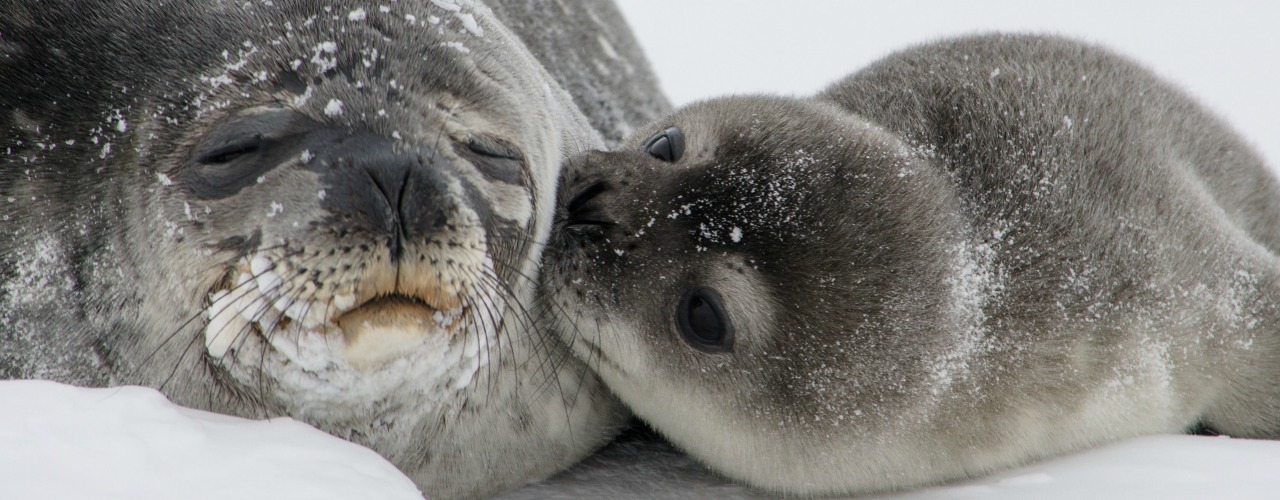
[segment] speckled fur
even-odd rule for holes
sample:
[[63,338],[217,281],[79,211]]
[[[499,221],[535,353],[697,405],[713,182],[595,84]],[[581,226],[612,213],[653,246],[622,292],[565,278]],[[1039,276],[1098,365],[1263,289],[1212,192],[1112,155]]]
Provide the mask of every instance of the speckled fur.
[[[902,51],[842,80],[813,98],[733,97],[696,103],[641,129],[615,152],[592,152],[573,159],[566,170],[560,203],[598,182],[606,185],[591,215],[615,223],[596,232],[555,229],[543,275],[548,294],[565,313],[559,333],[633,411],[682,449],[727,477],[773,492],[807,495],[897,490],[969,477],[1136,435],[1181,432],[1199,423],[1229,436],[1280,438],[1280,187],[1257,155],[1219,119],[1141,66],[1096,46],[1054,37],[991,35],[946,40]],[[676,329],[674,308],[683,292],[696,284],[718,288],[737,330],[732,354],[707,354],[688,347]],[[672,165],[646,155],[638,146],[648,135],[674,125],[684,130],[688,151]]]

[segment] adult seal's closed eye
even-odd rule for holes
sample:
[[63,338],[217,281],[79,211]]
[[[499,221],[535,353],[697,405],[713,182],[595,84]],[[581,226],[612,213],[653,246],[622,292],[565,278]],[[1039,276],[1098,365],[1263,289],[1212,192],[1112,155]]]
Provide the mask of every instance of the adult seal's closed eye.
[[[498,16],[531,14],[523,4],[499,4],[499,14],[476,2],[178,2],[4,2],[0,25],[0,225],[0,374],[7,378],[43,378],[90,385],[139,384],[157,387],[178,404],[249,417],[288,415],[375,449],[411,476],[431,498],[476,497],[511,488],[566,467],[607,440],[626,412],[542,325],[532,306],[540,252],[551,222],[553,194],[562,153],[605,146],[600,132],[614,137],[631,128],[628,121],[664,107],[660,94],[642,96],[652,79],[610,5],[595,1],[571,13],[518,21],[555,33],[525,36],[547,46],[575,36],[591,36],[610,49],[573,48],[556,55],[600,59],[600,70],[630,68],[632,78],[612,108],[585,116],[560,84],[602,83],[597,74],[574,66],[544,67]],[[611,88],[598,84],[586,98],[597,100]]]
[[[1148,71],[1103,49],[1055,37],[976,36],[923,45],[888,57],[810,99],[735,97],[694,104],[646,127],[616,151],[573,158],[564,175],[563,200],[543,276],[548,295],[566,313],[557,330],[633,411],[681,448],[729,478],[775,492],[810,495],[896,490],[971,476],[1136,435],[1185,431],[1198,424],[1235,437],[1276,438],[1280,429],[1280,187],[1256,155],[1226,125]],[[674,130],[683,138],[682,154],[657,145]]]

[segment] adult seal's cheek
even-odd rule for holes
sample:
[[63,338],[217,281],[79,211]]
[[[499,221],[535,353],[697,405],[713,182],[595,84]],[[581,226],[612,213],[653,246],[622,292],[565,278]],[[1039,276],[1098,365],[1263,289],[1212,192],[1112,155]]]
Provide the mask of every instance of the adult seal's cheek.
[[[570,465],[609,438],[626,414],[599,382],[549,331],[535,306],[533,282],[550,225],[560,154],[604,145],[592,122],[614,134],[630,125],[618,116],[583,116],[561,84],[587,77],[570,67],[543,66],[502,20],[546,28],[558,20],[502,18],[480,3],[402,1],[378,8],[356,2],[251,4],[61,1],[11,7],[0,21],[0,105],[0,224],[0,373],[7,377],[47,378],[83,384],[141,384],[161,388],[170,399],[185,405],[254,418],[287,415],[375,449],[405,471],[432,498],[485,496],[543,477]],[[614,23],[564,25],[557,36],[617,37],[626,30]],[[657,93],[651,102],[624,98],[629,114],[665,105]],[[635,60],[617,57],[601,64],[616,70]],[[595,49],[566,49],[584,59]]]
[[574,156],[565,169],[557,228],[548,245],[541,286],[559,312],[556,330],[636,414],[686,452],[730,479],[783,495],[846,495],[917,487],[994,471],[1128,437],[1205,427],[1238,437],[1280,438],[1275,409],[1280,403],[1280,278],[1276,255],[1280,248],[1280,184],[1237,135],[1185,95],[1139,66],[1098,47],[1059,38],[997,35],[952,39],[905,50],[848,77],[812,99],[736,97],[700,102],[644,127],[616,149]]

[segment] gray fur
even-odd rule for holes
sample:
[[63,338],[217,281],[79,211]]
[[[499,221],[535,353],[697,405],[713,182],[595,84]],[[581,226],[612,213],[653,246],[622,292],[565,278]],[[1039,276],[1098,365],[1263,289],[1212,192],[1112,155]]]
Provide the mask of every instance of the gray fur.
[[[965,478],[1137,435],[1182,432],[1198,424],[1235,437],[1280,438],[1280,187],[1254,152],[1226,124],[1149,71],[1100,47],[1054,37],[991,35],[945,40],[893,54],[809,99],[732,97],[694,104],[639,130],[614,153],[585,153],[566,167],[563,199],[602,183],[608,188],[590,203],[589,218],[613,223],[586,229],[560,223],[549,244],[544,286],[564,315],[560,334],[633,411],[682,449],[727,477],[773,492],[808,495],[895,490]],[[705,354],[681,340],[673,317],[680,295],[697,284],[718,288],[737,330],[732,354]],[[640,151],[641,140],[672,125],[683,129],[688,146],[683,158],[669,165]]]
[[[568,17],[526,2],[499,2],[494,10],[474,2],[373,2],[57,1],[4,1],[0,12],[0,251],[0,377],[49,379],[85,385],[139,384],[157,387],[178,404],[248,417],[288,415],[377,450],[407,473],[430,498],[471,497],[501,492],[569,466],[611,437],[627,413],[542,325],[532,304],[542,240],[546,238],[561,155],[605,144],[668,108],[644,60],[611,3],[583,3]],[[326,354],[282,352],[245,321],[231,320],[234,339],[204,334],[220,292],[237,295],[256,255],[285,282],[271,291],[334,308],[347,289],[362,301],[408,291],[466,306],[450,334],[391,345],[360,367]],[[263,134],[295,149],[267,144],[261,171],[220,185],[222,164],[216,133],[246,137],[242,124],[266,124]],[[332,350],[343,334],[327,326],[302,328],[280,313],[255,315],[282,344]],[[519,151],[519,161],[479,159],[466,142],[477,137]],[[387,158],[408,166],[403,179],[379,179],[375,166]],[[283,119],[303,132],[277,139],[275,125]],[[423,311],[403,298],[390,301],[389,309]],[[579,38],[608,39],[612,53],[601,44],[568,43]],[[563,51],[531,53],[520,40]],[[440,265],[410,264],[415,255]],[[407,186],[386,190],[387,180]]]
[[670,105],[660,90],[657,79],[619,10],[610,0],[503,0],[491,3],[497,17],[520,37],[529,50],[570,94],[596,130],[600,131],[609,147],[614,146],[638,127],[670,111]]

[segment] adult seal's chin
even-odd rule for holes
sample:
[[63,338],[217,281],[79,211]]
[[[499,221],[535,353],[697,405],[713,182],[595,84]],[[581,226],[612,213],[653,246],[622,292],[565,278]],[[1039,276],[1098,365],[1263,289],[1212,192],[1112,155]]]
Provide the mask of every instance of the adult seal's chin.
[[[487,496],[569,466],[611,436],[626,414],[590,371],[544,328],[534,293],[562,153],[605,146],[593,123],[612,136],[630,127],[624,116],[583,115],[559,83],[587,77],[575,67],[544,67],[489,8],[474,2],[403,1],[373,8],[353,1],[322,5],[288,1],[263,4],[116,2],[106,4],[61,0],[36,6],[15,6],[0,19],[3,97],[0,190],[0,374],[13,378],[46,378],[91,385],[153,385],[179,404],[247,417],[292,416],[338,436],[370,446],[410,475],[430,498]],[[610,38],[619,49],[602,67],[644,69],[616,33],[626,33],[609,5],[592,5],[564,20],[566,33]],[[630,94],[623,102],[632,117],[666,105],[656,92],[649,103]],[[520,25],[548,25],[522,18]]]

